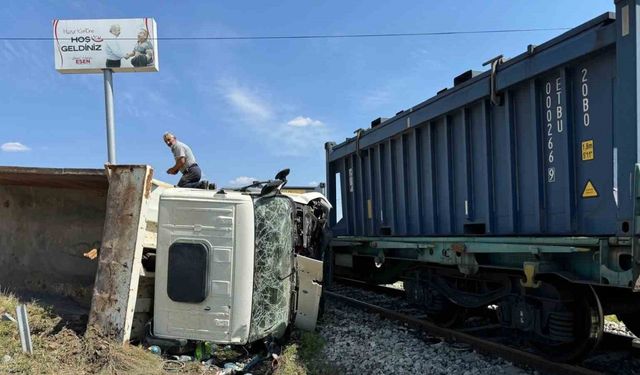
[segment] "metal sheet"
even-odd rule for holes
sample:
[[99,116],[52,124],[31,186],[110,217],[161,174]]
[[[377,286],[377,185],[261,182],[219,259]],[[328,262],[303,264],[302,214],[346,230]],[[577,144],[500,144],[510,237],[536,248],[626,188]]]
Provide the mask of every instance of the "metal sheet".
[[40,187],[73,188],[71,189],[106,189],[108,185],[107,177],[103,169],[43,168],[0,166],[0,185],[16,185]]
[[145,213],[152,182],[151,179],[153,172],[150,166],[128,166],[110,165],[106,167],[109,178],[109,186],[105,221],[97,275],[94,287],[88,326],[96,328],[101,332],[123,342],[128,342],[134,315],[141,264],[142,251],[145,234]]
[[296,257],[299,288],[297,303],[297,311],[294,325],[298,328],[303,330],[312,331],[316,328],[320,299],[322,294],[323,262],[318,260],[299,255]]
[[333,234],[354,236],[535,235],[630,235],[633,206],[630,177],[638,160],[637,137],[628,135],[638,133],[637,114],[636,44],[637,26],[631,21],[630,34],[622,39],[616,32],[616,22],[612,14],[605,14],[500,65],[497,70],[496,85],[502,103],[496,106],[490,102],[489,71],[409,109],[384,123],[340,144],[327,147],[328,198],[343,216],[339,222],[332,216]]
[[32,355],[33,353],[33,349],[27,312],[26,305],[21,304],[16,307],[17,320],[19,329],[20,338],[23,352],[27,354]]
[[0,167],[0,246],[0,285],[16,293],[35,294],[49,294],[71,298],[88,310],[97,268],[96,262],[84,257],[83,254],[100,247],[104,225],[108,183],[104,170],[92,169],[64,169],[9,167]]
[[[509,60],[498,67],[497,84],[498,91],[502,90],[523,80],[532,78],[568,61],[579,58],[607,47],[616,43],[615,16],[611,13],[606,13],[534,48],[534,54],[525,52]],[[421,103],[401,112],[392,118],[386,121],[384,125],[365,131],[359,141],[359,145],[363,148],[384,140],[391,135],[400,133],[407,129],[407,118],[412,118],[409,122],[411,127],[438,116],[445,112],[453,110],[467,103],[482,99],[489,95],[489,72],[485,72],[457,87],[449,89]],[[329,160],[335,160],[356,150],[355,136],[334,147],[333,154]]]

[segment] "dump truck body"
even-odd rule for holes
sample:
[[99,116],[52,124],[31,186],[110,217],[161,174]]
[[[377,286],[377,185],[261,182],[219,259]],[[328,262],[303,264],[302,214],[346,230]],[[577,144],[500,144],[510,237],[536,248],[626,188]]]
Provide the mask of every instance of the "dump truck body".
[[159,193],[170,185],[152,179],[151,167],[136,165],[112,165],[104,169],[75,169],[0,167],[0,270],[0,288],[13,292],[26,298],[36,298],[50,304],[67,319],[79,320],[84,323],[89,317],[90,323],[110,335],[124,341],[141,336],[151,311],[146,301],[153,296],[147,295],[136,308],[137,298],[138,284],[142,268],[139,260],[143,247],[155,247],[155,231],[157,219],[157,203]]
[[57,169],[2,167],[0,171],[0,280],[1,287],[16,290],[28,290],[34,293],[54,293],[72,299],[85,308],[89,308],[98,263],[83,257],[83,253],[100,247],[105,219],[108,183],[104,169]]

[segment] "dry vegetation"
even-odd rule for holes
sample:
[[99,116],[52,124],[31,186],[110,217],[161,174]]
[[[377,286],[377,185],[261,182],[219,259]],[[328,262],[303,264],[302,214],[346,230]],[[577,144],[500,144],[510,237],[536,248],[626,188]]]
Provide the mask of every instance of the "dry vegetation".
[[325,361],[322,354],[325,344],[324,339],[318,334],[314,332],[294,332],[293,341],[283,348],[282,354],[279,360],[279,365],[273,374],[276,375],[329,375],[344,373]]
[[[0,321],[0,373],[51,374],[162,374],[163,363],[161,359],[139,347],[127,345],[119,345],[101,337],[94,332],[87,332],[85,336],[80,336],[65,326],[59,317],[52,313],[50,308],[30,302],[27,307],[34,351],[33,355],[29,356],[22,353],[18,329],[16,323],[9,321]],[[0,315],[7,312],[14,317],[18,301],[14,296],[4,294],[0,296]],[[6,362],[3,358],[7,355],[12,358]]]
[[[79,335],[67,327],[59,316],[55,315],[50,307],[32,301],[27,307],[34,351],[32,356],[24,355],[22,351],[17,324],[7,320],[0,320],[0,374],[162,374],[171,373],[194,374],[216,374],[215,370],[207,369],[196,362],[184,364],[167,363],[160,357],[138,346],[117,344],[92,331]],[[323,340],[318,334],[294,332],[292,341],[284,347],[276,369],[272,368],[268,359],[255,369],[253,374],[295,375],[334,374],[339,372],[326,365],[322,359]],[[0,293],[0,315],[7,313],[14,317],[19,300],[12,295]],[[214,353],[218,359],[225,359],[224,347]],[[8,361],[3,360],[5,356],[11,357]]]

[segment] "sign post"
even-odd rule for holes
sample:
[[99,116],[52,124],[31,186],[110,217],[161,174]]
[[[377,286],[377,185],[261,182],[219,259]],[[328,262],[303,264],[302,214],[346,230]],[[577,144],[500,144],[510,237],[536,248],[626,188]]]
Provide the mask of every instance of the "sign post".
[[156,22],[151,18],[135,19],[70,20],[53,20],[55,64],[56,70],[61,73],[83,74],[90,73],[102,73],[104,77],[105,108],[106,120],[108,161],[111,165],[116,163],[115,130],[113,79],[113,72],[159,72]]
[[113,97],[113,90],[112,69],[103,69],[104,77],[105,104],[106,118],[107,139],[108,157],[108,162],[111,164],[116,164],[115,137],[114,112]]

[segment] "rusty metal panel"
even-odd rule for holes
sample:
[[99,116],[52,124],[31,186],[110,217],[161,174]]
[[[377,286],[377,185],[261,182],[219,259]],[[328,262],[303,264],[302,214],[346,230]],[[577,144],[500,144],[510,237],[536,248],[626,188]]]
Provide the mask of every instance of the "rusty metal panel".
[[153,169],[143,165],[108,165],[106,169],[109,182],[106,213],[98,270],[96,277],[89,320],[89,328],[97,328],[100,332],[124,342],[129,340],[134,315],[141,264],[142,249],[145,236],[147,202],[151,194]]
[[66,296],[78,304],[80,309],[89,309],[97,266],[96,262],[84,257],[84,253],[100,247],[103,232],[108,183],[104,169],[61,169],[13,167],[0,167],[0,289],[11,291],[25,297],[51,300],[52,305],[56,301],[65,301]]
[[100,169],[55,168],[36,168],[26,167],[0,166],[0,185],[10,185],[42,187],[82,189],[106,189],[108,184],[104,170]]

